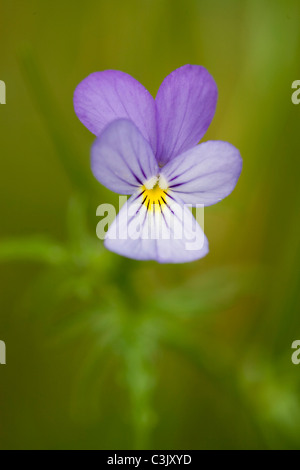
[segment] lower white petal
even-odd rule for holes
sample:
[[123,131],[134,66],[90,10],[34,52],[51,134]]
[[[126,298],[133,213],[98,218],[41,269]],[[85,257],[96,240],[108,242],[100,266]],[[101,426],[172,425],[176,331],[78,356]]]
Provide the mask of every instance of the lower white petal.
[[196,260],[205,256],[208,252],[208,242],[203,231],[188,207],[181,202],[166,194],[158,201],[148,203],[142,191],[132,196],[122,208],[120,212],[110,227],[105,238],[105,246],[110,250],[123,256],[139,260],[155,260],[161,263],[182,263]]

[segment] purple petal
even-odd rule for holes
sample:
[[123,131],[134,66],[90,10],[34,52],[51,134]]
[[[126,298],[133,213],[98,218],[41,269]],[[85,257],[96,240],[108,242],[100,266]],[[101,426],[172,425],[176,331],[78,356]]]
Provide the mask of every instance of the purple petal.
[[218,141],[210,141],[200,144],[172,160],[163,168],[162,173],[166,179],[171,190],[177,193],[184,202],[190,204],[203,204],[206,206],[214,204],[218,202],[230,194],[234,188],[240,175],[242,167],[242,160],[239,151],[232,145],[226,142]]
[[90,75],[81,82],[77,87],[74,94],[74,106],[76,114],[82,123],[93,133],[98,136],[107,124],[116,119],[125,118],[132,120],[143,135],[150,143],[154,152],[156,149],[156,138],[155,101],[148,91],[136,80],[132,77],[124,72],[112,70],[101,71]]
[[91,158],[92,172],[98,181],[111,190],[120,194],[131,194],[146,181],[158,173],[158,167],[152,150],[148,142],[133,123],[126,119],[121,119],[114,121],[108,125],[94,143],[92,147]]
[[139,193],[132,196],[122,208],[119,214],[109,228],[104,243],[106,248],[122,256],[139,260],[155,260],[160,263],[181,263],[193,261],[203,257],[208,253],[208,242],[202,230],[194,218],[188,207],[166,196],[166,200],[167,204],[161,209],[155,210],[148,210],[143,200],[143,195]]
[[157,147],[157,159],[160,164],[164,164],[172,158],[195,146],[205,134],[213,118],[215,112],[217,100],[217,87],[214,80],[207,70],[200,66],[186,65],[174,71],[164,79],[159,89],[156,97],[158,138]]

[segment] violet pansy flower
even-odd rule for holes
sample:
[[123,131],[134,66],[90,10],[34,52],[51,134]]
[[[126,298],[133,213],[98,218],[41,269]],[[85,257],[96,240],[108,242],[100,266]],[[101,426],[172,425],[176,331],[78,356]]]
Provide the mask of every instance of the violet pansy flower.
[[[221,141],[210,141],[198,144],[207,130],[214,116],[217,100],[217,87],[211,75],[201,66],[186,65],[169,74],[161,84],[155,99],[150,94],[141,84],[128,74],[113,70],[93,73],[81,82],[75,90],[74,101],[75,112],[81,121],[97,138],[92,148],[92,171],[97,180],[114,192],[125,195],[131,195],[108,230],[104,243],[108,249],[124,256],[140,260],[155,260],[162,263],[178,263],[196,260],[208,254],[208,241],[187,205],[213,205],[232,193],[242,169],[242,161],[238,150],[231,144]],[[127,236],[130,224],[135,226],[135,236]],[[192,234],[196,236],[197,244],[188,249]]]

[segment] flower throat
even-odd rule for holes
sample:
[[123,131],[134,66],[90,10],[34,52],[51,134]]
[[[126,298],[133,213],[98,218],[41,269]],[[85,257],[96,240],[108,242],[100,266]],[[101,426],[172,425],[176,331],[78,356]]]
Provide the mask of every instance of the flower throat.
[[164,177],[160,176],[158,177],[154,177],[149,180],[143,185],[142,190],[143,199],[142,203],[146,206],[148,211],[161,211],[163,206],[167,204],[166,199],[168,186],[166,181]]

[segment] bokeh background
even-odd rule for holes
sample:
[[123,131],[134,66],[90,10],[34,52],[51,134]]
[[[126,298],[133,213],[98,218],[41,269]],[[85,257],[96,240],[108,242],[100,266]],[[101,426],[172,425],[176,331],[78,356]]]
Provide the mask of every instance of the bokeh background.
[[[7,343],[7,366],[0,366],[0,448],[5,449],[267,449],[300,448],[300,367],[291,363],[291,343],[300,337],[300,308],[299,135],[300,108],[291,103],[292,81],[300,79],[299,0],[183,0],[94,0],[78,1],[56,0],[0,0],[0,78],[7,83],[7,104],[0,107],[1,203],[0,272],[0,339]],[[72,101],[75,86],[91,72],[112,68],[125,71],[141,81],[154,96],[165,75],[186,63],[203,65],[212,73],[220,89],[216,115],[205,139],[227,140],[239,148],[245,165],[236,189],[226,200],[205,210],[205,230],[210,242],[210,253],[205,259],[186,265],[166,265],[128,260],[106,251],[96,236],[96,207],[103,202],[116,203],[118,197],[95,182],[91,173],[89,155],[94,136],[75,118]]]

